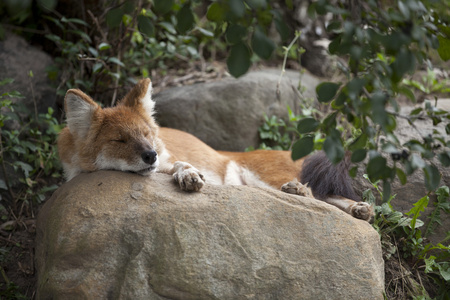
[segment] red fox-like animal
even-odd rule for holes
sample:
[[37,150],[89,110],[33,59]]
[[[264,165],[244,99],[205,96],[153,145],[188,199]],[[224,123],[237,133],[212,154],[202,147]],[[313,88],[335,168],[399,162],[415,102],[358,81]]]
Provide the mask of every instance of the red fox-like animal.
[[152,87],[150,79],[142,79],[115,107],[103,109],[84,93],[76,89],[69,90],[65,97],[65,106],[67,126],[60,134],[58,141],[59,154],[64,168],[66,179],[70,180],[80,173],[107,169],[133,172],[145,176],[155,172],[170,173],[183,191],[199,191],[206,183],[220,185],[245,185],[278,189],[288,193],[317,198],[335,206],[357,218],[369,221],[373,214],[373,209],[368,203],[357,201],[357,197],[353,190],[348,172],[348,159],[335,166],[321,152],[293,162],[289,151],[260,150],[243,153],[216,151],[195,137],[187,133],[173,129],[159,127],[153,117],[155,102],[151,99]]

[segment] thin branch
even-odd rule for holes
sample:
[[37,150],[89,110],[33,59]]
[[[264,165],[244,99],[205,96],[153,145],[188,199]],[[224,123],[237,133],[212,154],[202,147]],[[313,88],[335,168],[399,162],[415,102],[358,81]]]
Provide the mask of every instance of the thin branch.
[[38,116],[37,103],[33,86],[32,78],[33,76],[32,70],[30,70],[28,75],[30,86],[32,97],[33,102],[34,104],[35,120],[38,121]]
[[294,45],[301,35],[301,31],[297,31],[294,38],[288,46],[284,48],[285,52],[283,62],[282,68],[279,79],[277,85],[276,94],[277,92],[277,96],[279,99],[280,93],[280,86],[282,78],[286,71],[286,69],[287,57],[290,50]]
[[88,11],[87,11],[90,17],[91,17],[97,28],[97,29],[101,35],[104,42],[107,42],[107,38],[106,35],[102,29],[99,23],[98,18],[97,19],[89,9]]

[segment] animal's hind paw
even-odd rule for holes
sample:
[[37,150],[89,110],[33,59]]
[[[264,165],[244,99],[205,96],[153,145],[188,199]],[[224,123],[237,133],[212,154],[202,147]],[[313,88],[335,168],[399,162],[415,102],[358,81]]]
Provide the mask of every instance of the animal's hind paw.
[[191,165],[187,163],[183,162],[175,162],[174,166],[174,170],[173,178],[179,185],[182,190],[191,192],[192,191],[198,192],[204,185],[205,183],[205,179],[201,172],[195,168]]
[[294,180],[285,184],[281,187],[281,191],[285,192],[286,193],[298,195],[311,198],[315,198],[314,197],[311,190],[307,185],[307,184],[304,185],[301,183],[296,179],[294,179]]
[[353,217],[364,220],[369,222],[374,216],[374,211],[373,207],[369,204],[365,202],[357,202],[351,206],[350,209],[350,213]]

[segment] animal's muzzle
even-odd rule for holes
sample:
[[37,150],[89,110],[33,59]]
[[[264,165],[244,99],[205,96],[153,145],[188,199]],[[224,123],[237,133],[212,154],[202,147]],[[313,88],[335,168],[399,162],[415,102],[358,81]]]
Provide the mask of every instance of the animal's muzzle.
[[150,165],[154,164],[155,163],[157,159],[157,155],[156,151],[152,150],[148,151],[144,151],[141,155],[142,160],[146,163]]

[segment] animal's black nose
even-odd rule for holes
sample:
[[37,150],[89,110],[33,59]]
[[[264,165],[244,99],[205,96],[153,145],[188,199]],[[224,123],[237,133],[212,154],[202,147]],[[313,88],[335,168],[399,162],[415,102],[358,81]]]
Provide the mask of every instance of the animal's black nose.
[[141,155],[142,159],[145,163],[152,165],[151,164],[155,163],[156,159],[157,159],[157,155],[156,151],[152,150],[148,151],[144,151]]

